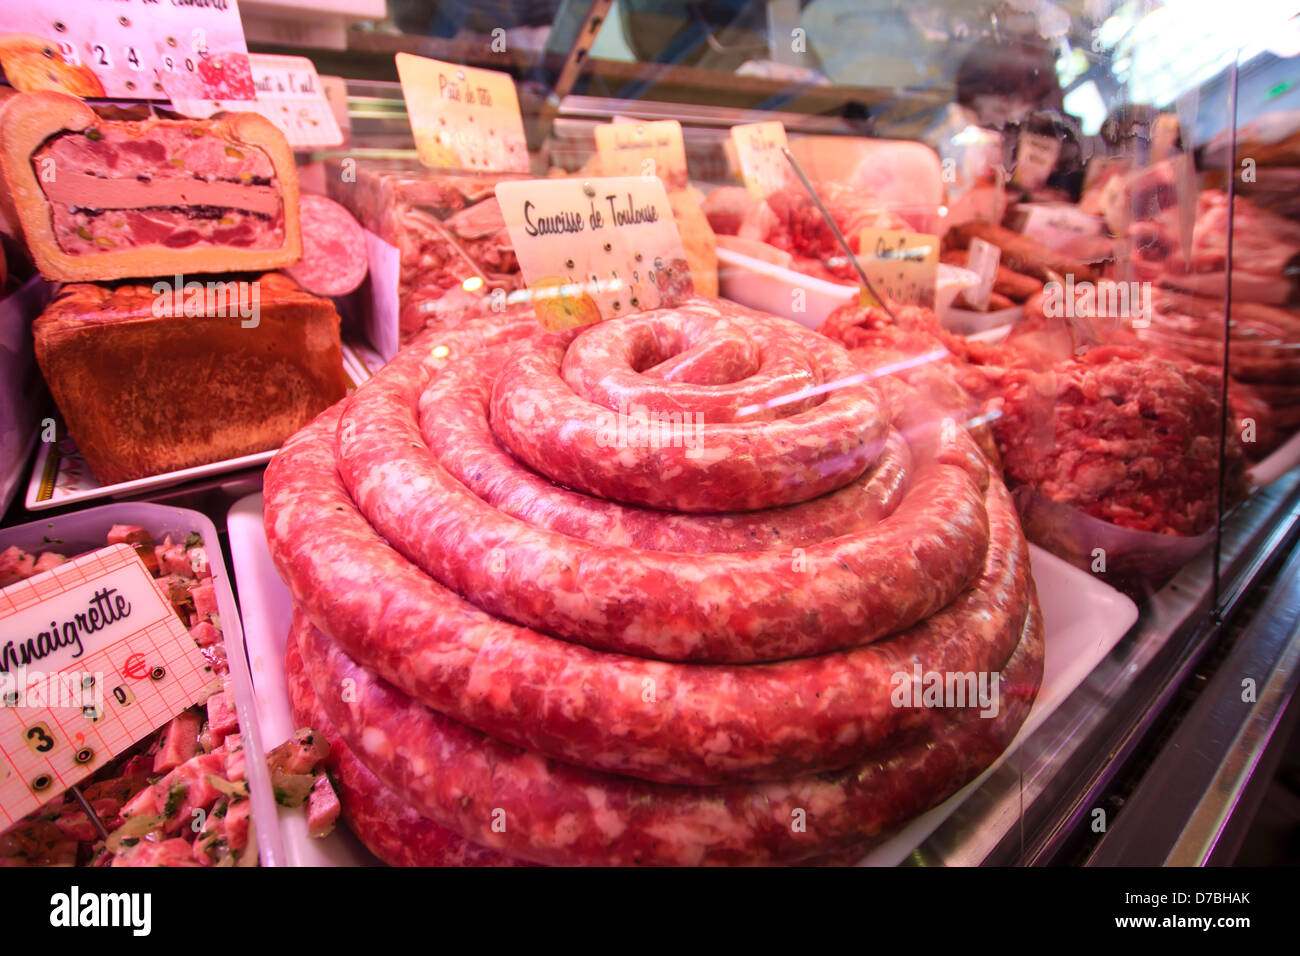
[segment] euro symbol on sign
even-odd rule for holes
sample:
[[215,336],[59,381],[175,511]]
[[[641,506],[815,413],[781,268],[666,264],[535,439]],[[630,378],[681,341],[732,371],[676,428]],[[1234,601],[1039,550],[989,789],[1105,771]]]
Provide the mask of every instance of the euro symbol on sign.
[[147,669],[145,662],[144,655],[135,652],[128,657],[123,668],[123,672],[124,676],[130,679],[142,679],[146,675]]

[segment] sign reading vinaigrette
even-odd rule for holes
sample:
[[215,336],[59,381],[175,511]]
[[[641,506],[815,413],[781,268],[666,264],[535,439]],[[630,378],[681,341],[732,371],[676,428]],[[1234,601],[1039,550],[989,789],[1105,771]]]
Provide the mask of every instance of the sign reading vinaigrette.
[[534,180],[499,183],[495,191],[540,324],[551,330],[574,327],[622,315],[675,305],[693,293],[694,287],[664,185],[658,177],[634,177]]
[[76,783],[198,700],[213,679],[209,666],[168,601],[158,591],[153,578],[130,546],[119,544],[90,553],[0,590],[0,804],[0,827],[12,823]]

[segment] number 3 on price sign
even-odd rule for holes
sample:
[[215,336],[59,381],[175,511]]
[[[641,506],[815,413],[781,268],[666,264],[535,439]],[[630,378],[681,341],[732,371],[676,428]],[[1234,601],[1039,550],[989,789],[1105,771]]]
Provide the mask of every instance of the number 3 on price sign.
[[46,754],[55,748],[55,741],[47,724],[43,723],[38,723],[26,728],[24,735],[28,746],[34,751],[40,754]]

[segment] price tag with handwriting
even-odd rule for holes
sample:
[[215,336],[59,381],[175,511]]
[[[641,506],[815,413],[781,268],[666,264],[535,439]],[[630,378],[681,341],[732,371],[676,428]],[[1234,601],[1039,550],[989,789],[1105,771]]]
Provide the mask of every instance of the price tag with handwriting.
[[299,149],[334,146],[342,144],[342,135],[313,63],[307,57],[250,54],[258,110],[285,133],[291,147]]
[[600,170],[606,177],[635,175],[658,176],[669,190],[679,190],[687,187],[687,163],[681,124],[675,120],[644,122],[632,120],[602,125],[595,128],[595,138],[600,161]]
[[656,177],[630,176],[605,178],[528,180],[498,183],[496,193],[539,322],[549,330],[580,326],[626,314],[675,305],[695,291],[663,181]]
[[60,794],[197,701],[214,677],[199,648],[131,546],[119,544],[90,553],[0,590],[0,779],[0,829]]
[[744,182],[752,195],[763,198],[784,187],[790,180],[790,166],[781,149],[789,144],[783,124],[779,120],[759,123],[733,126],[730,130]]
[[253,102],[192,99],[178,94],[172,97],[174,109],[188,116],[206,118],[221,110],[254,111],[263,115],[283,132],[292,148],[303,150],[342,144],[343,137],[314,66],[307,57],[252,54],[248,57],[255,97]]
[[[938,267],[939,239],[933,235],[886,229],[864,228],[861,232],[858,260],[878,293],[896,302],[934,308]],[[878,304],[865,288],[860,291],[860,300],[865,306]]]
[[396,64],[420,162],[429,167],[477,171],[528,172],[529,162],[520,108],[513,80],[508,74],[439,61],[398,52]]
[[983,312],[986,308],[995,283],[1000,262],[1001,248],[982,239],[972,237],[968,251],[966,268],[979,276],[979,284],[965,291],[965,299],[974,308]]
[[1015,169],[1013,179],[1015,183],[1028,190],[1034,190],[1044,186],[1061,154],[1061,141],[1055,137],[1023,132],[1019,135]]
[[241,19],[235,0],[195,2],[144,0],[15,0],[0,5],[0,58],[7,80],[18,90],[55,89],[85,98],[166,99],[176,95],[221,100],[253,100],[253,89]]

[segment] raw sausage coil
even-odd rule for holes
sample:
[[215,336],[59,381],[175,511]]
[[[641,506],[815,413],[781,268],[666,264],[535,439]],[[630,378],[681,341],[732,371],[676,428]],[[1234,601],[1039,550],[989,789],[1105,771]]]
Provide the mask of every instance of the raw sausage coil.
[[[797,862],[857,843],[929,808],[976,775],[1004,749],[1023,720],[1042,672],[1042,618],[1036,609],[1025,621],[1024,634],[1003,674],[1002,707],[995,718],[972,715],[951,723],[943,712],[928,712],[934,727],[928,737],[837,772],[760,784],[707,788],[676,787],[594,772],[537,756],[470,729],[417,704],[354,663],[299,614],[293,627],[321,708],[376,776],[424,815],[477,844],[519,858],[556,865],[630,865],[773,864]],[[354,700],[344,704],[339,687],[352,687]]]
[[[431,376],[473,374],[467,366],[492,363],[494,349],[474,351],[472,363],[459,360],[474,344],[466,332],[450,334],[431,351],[412,347],[346,402],[338,432],[338,467],[348,491],[372,526],[423,571],[495,616],[598,649],[668,660],[731,663],[777,660],[863,644],[919,621],[948,604],[978,573],[987,543],[987,517],[982,499],[989,473],[963,432],[940,428],[920,441],[932,450],[918,465],[912,491],[890,516],[857,534],[831,538],[808,546],[802,557],[782,552],[677,554],[610,548],[531,526],[491,507],[447,472],[423,438],[416,408]],[[721,437],[705,440],[705,455],[719,460],[752,461],[756,439]],[[533,404],[534,414],[576,433],[585,427],[556,402],[541,403],[522,389],[517,404]],[[509,350],[494,392],[492,425],[498,436],[496,406],[512,358],[534,356],[535,337]],[[603,458],[615,465],[631,452],[635,475],[642,475],[640,450],[614,447]],[[843,437],[811,432],[796,440],[805,445],[833,445]],[[737,428],[771,426],[794,436],[793,419]],[[881,440],[869,459],[839,481],[851,480],[880,455]],[[426,407],[425,418],[436,429],[442,418]],[[587,461],[601,457],[594,446],[582,452]],[[517,429],[524,413],[506,416]],[[871,417],[885,420],[885,409],[876,408]],[[821,406],[838,403],[837,390]],[[541,347],[555,350],[549,336]]]
[[[787,863],[844,857],[863,841],[941,799],[997,757],[1024,718],[1041,670],[1041,624],[1024,539],[1007,491],[965,432],[905,384],[856,369],[841,346],[796,325],[713,300],[694,301],[570,333],[545,334],[530,317],[506,316],[421,336],[373,379],[286,443],[267,470],[264,488],[267,543],[298,607],[294,631],[316,699],[343,748],[402,806],[482,848],[534,863]],[[924,672],[997,674],[1020,690],[992,720],[967,707],[897,707],[893,691],[918,668]],[[698,461],[744,464],[681,472],[686,443],[597,439],[604,419],[641,412],[702,431]],[[493,799],[516,824],[504,838],[480,811]],[[796,836],[787,819],[797,809],[818,820]]]

